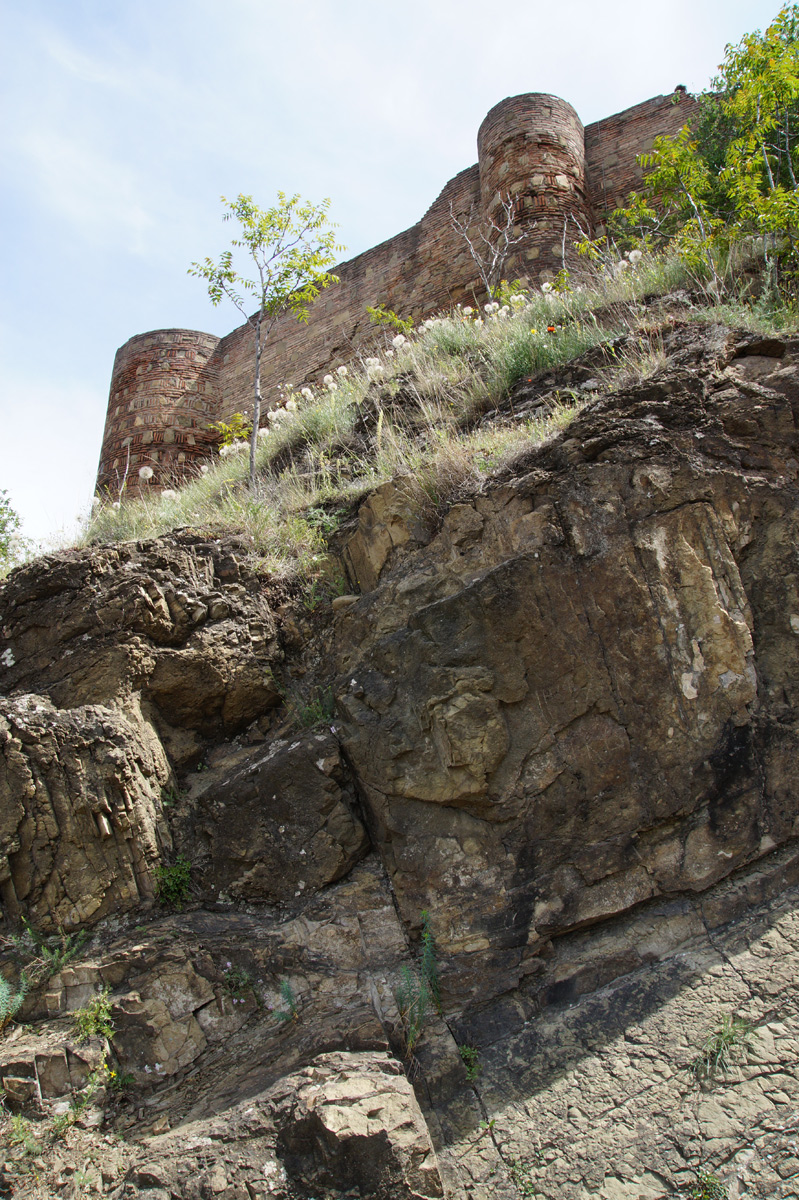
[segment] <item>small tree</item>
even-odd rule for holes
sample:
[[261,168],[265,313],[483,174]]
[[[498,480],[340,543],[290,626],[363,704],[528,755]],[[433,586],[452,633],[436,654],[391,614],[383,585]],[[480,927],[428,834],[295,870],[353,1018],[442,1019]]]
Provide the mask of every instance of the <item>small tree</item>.
[[12,506],[8,493],[5,489],[0,489],[0,579],[24,560],[28,551],[28,545],[25,540],[19,537],[18,533],[21,523],[19,515]]
[[[233,202],[221,197],[226,210],[222,219],[239,221],[240,236],[232,239],[232,246],[245,252],[255,269],[252,277],[240,275],[233,265],[233,250],[224,251],[216,263],[210,258],[190,264],[189,274],[206,279],[210,300],[216,307],[225,296],[235,305],[253,331],[255,355],[253,415],[250,443],[250,484],[254,493],[257,489],[255,462],[261,411],[261,366],[263,353],[270,333],[278,319],[288,311],[301,321],[307,321],[309,308],[321,290],[338,280],[326,270],[344,248],[335,243],[335,233],[327,218],[328,199],[316,205],[278,191],[278,204],[269,209],[261,210],[249,195],[239,194]],[[259,306],[253,314],[248,311],[252,300]]]
[[465,216],[458,218],[450,202],[450,223],[466,243],[487,294],[492,298],[502,279],[503,270],[512,252],[531,236],[531,227],[518,232],[517,223],[519,207],[517,202],[507,194],[500,198],[500,205],[494,216],[479,218],[473,206]]

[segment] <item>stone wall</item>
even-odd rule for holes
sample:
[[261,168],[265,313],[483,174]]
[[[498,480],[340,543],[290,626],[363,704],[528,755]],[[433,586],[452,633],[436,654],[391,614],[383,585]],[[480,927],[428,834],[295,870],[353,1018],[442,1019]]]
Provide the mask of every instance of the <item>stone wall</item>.
[[679,87],[672,95],[659,96],[585,127],[585,150],[590,202],[595,221],[601,223],[602,215],[623,204],[629,192],[641,186],[642,171],[636,160],[637,156],[651,150],[655,136],[674,134],[689,122],[697,107],[697,101]]
[[[510,275],[538,283],[556,273],[569,255],[569,222],[590,230],[641,181],[635,156],[649,149],[656,134],[676,132],[689,118],[697,103],[680,88],[671,96],[659,96],[584,128],[575,110],[561,98],[540,93],[504,99],[487,114],[478,133],[478,162],[450,180],[418,224],[333,269],[341,281],[320,295],[305,325],[288,314],[275,324],[262,365],[262,391],[268,408],[282,383],[301,387],[367,349],[377,335],[365,309],[379,304],[415,320],[460,302],[475,304],[486,297],[464,237],[453,226],[451,214],[473,225],[497,216],[503,197],[513,199],[516,229],[528,235],[508,264]],[[135,336],[120,349],[115,360],[97,489],[116,498],[130,457],[126,494],[136,494],[141,487],[170,486],[181,475],[192,472],[214,443],[207,425],[251,408],[254,357],[252,332],[246,323],[222,338],[190,330],[162,330]],[[148,464],[156,473],[148,484],[140,485],[138,470]]]
[[[97,483],[99,493],[117,498],[127,475],[126,492],[153,485],[165,487],[181,478],[207,455],[215,440],[206,427],[218,417],[219,339],[210,334],[184,329],[159,330],[135,336],[116,352]],[[148,465],[155,472],[151,483],[141,483],[138,471]]]

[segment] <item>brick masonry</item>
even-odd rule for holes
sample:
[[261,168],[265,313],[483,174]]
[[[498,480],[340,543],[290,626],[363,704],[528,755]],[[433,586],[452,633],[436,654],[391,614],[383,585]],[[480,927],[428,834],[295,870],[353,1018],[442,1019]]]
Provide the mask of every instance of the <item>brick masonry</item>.
[[[478,163],[455,176],[416,225],[334,269],[341,281],[321,294],[306,325],[287,315],[273,328],[262,366],[262,388],[266,407],[280,384],[299,386],[352,359],[376,335],[365,308],[379,304],[417,320],[456,303],[484,300],[477,271],[464,240],[452,224],[451,214],[479,221],[495,215],[504,196],[516,203],[515,221],[528,235],[508,264],[509,275],[540,283],[560,268],[571,237],[564,238],[564,224],[596,231],[605,213],[617,206],[642,179],[636,156],[650,149],[655,135],[674,133],[688,121],[696,102],[680,88],[671,96],[659,96],[584,128],[571,105],[556,96],[529,94],[503,100],[488,113],[478,131]],[[220,339],[206,333],[179,329],[154,331],[131,338],[116,354],[97,481],[98,493],[118,497],[124,479],[126,496],[144,489],[166,487],[195,472],[216,441],[207,425],[251,407],[254,357],[251,329],[245,324]],[[152,480],[141,484],[138,472],[144,465],[153,469]]]

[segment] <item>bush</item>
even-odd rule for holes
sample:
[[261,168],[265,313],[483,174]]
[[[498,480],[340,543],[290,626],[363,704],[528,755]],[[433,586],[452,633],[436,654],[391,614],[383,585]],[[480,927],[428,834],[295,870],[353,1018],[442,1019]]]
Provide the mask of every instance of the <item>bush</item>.
[[179,855],[173,865],[159,865],[156,869],[156,880],[157,896],[161,903],[170,905],[178,910],[182,908],[189,896],[191,880],[191,863],[184,857]]
[[86,1005],[73,1013],[73,1026],[81,1041],[87,1041],[92,1037],[100,1037],[107,1040],[111,1039],[114,1033],[114,1029],[112,1013],[112,1004],[106,987]]

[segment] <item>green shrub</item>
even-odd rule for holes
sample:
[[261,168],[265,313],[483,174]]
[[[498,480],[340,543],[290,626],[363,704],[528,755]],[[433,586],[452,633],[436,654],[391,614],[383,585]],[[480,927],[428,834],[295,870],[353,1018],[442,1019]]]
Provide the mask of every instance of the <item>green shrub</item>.
[[459,1047],[459,1051],[466,1070],[467,1079],[472,1082],[476,1079],[480,1071],[479,1055],[477,1049],[468,1045],[463,1045]]
[[158,898],[161,903],[170,905],[178,910],[182,908],[189,896],[191,880],[191,863],[180,854],[172,865],[160,865],[156,867],[156,889]]
[[301,1019],[297,999],[292,986],[288,979],[283,979],[280,984],[280,991],[282,999],[286,1007],[282,1010],[276,1010],[275,1015],[276,1019],[284,1023],[293,1022],[297,1022]]
[[24,971],[21,971],[16,989],[4,976],[0,975],[0,1032],[4,1029],[13,1019],[23,1003],[29,987],[29,981]]
[[114,1029],[112,1013],[112,1004],[106,987],[86,1005],[74,1011],[73,1016],[73,1026],[81,1041],[86,1041],[95,1036],[110,1040],[114,1033]]
[[719,1178],[712,1172],[704,1168],[698,1168],[696,1182],[690,1187],[686,1194],[687,1200],[728,1200],[728,1191]]

